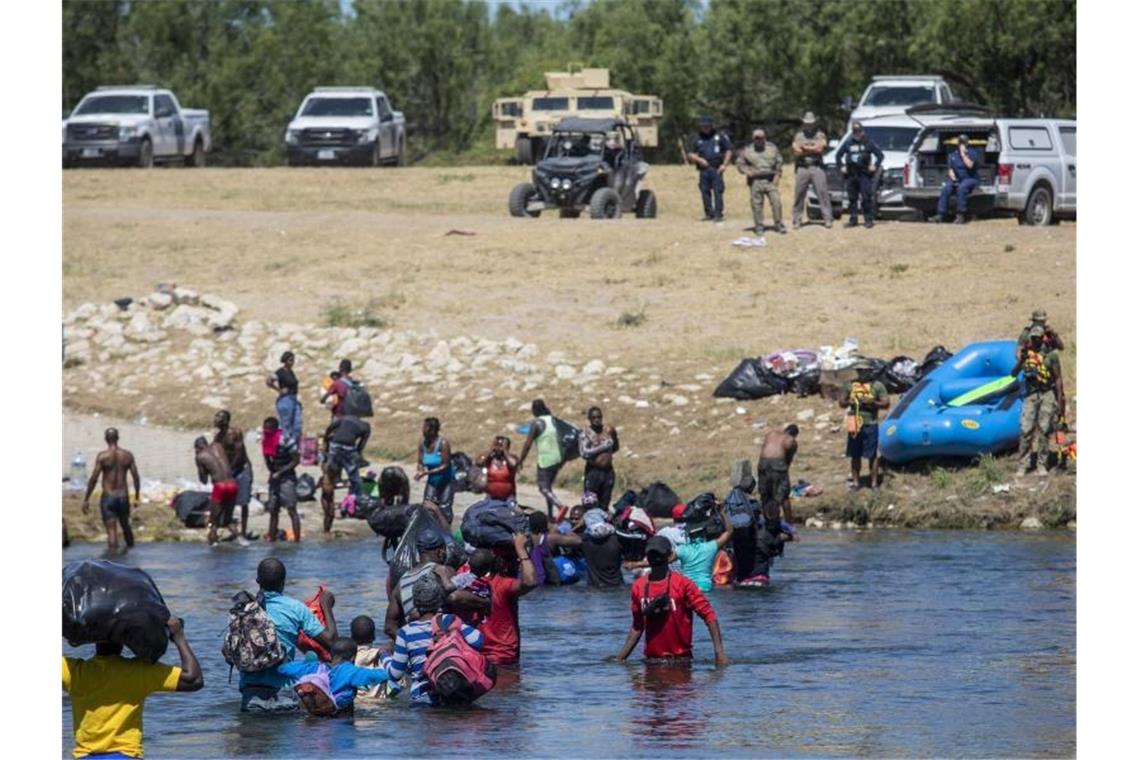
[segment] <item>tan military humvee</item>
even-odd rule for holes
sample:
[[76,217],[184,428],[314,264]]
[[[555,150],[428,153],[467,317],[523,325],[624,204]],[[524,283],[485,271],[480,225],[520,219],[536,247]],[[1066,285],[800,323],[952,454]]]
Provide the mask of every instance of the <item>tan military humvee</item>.
[[522,97],[497,99],[493,105],[493,117],[496,122],[496,147],[500,149],[514,149],[519,163],[534,164],[542,157],[546,141],[556,124],[566,117],[601,118],[611,117],[623,120],[633,128],[641,145],[654,148],[658,143],[658,123],[662,116],[662,101],[653,95],[633,95],[627,91],[610,88],[608,69],[568,67],[570,72],[545,72],[547,90],[528,91]]

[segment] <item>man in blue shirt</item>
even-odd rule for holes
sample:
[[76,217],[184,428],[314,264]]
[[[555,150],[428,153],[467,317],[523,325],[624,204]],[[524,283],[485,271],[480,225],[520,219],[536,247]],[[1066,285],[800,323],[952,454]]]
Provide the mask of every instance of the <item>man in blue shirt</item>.
[[957,150],[950,153],[948,157],[948,177],[943,183],[937,207],[937,212],[932,221],[940,224],[947,213],[950,196],[956,189],[957,201],[955,224],[964,224],[967,205],[967,196],[979,184],[977,166],[980,159],[976,151],[969,148],[969,137],[965,133],[958,136]]
[[725,187],[722,173],[732,164],[733,146],[731,140],[722,132],[715,131],[713,119],[704,115],[699,121],[700,131],[691,144],[687,159],[699,169],[699,185],[704,211],[704,221],[723,221],[724,204],[723,197]]
[[[319,601],[326,623],[322,624],[313,612],[301,602],[283,594],[286,575],[285,565],[275,558],[267,558],[258,565],[257,578],[263,607],[274,626],[278,641],[284,652],[286,663],[293,661],[299,635],[302,631],[330,649],[337,638],[337,629],[333,613],[334,597],[327,591],[322,591]],[[267,712],[297,709],[298,705],[295,695],[288,688],[291,678],[274,668],[239,675],[239,684],[242,700],[242,711]]]

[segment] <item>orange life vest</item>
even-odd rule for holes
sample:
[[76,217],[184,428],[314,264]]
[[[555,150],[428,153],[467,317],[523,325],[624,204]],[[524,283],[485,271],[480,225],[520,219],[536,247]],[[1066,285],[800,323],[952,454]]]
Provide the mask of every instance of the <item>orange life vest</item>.
[[1027,383],[1032,390],[1047,390],[1053,387],[1053,376],[1046,363],[1046,354],[1026,348],[1024,353],[1023,370]]

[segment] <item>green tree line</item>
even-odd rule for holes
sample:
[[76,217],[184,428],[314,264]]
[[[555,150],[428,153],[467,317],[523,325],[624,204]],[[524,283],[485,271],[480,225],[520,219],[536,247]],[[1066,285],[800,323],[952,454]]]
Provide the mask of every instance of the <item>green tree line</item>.
[[317,85],[377,85],[406,114],[412,160],[463,153],[467,159],[507,161],[508,154],[493,152],[492,100],[544,87],[543,71],[564,69],[569,61],[610,68],[613,86],[663,98],[665,112],[656,160],[680,161],[675,140],[692,134],[697,115],[710,114],[735,138],[744,138],[753,125],[763,125],[784,143],[804,110],[814,110],[833,134],[843,130],[843,98],[859,96],[873,74],[942,74],[962,99],[987,105],[1003,116],[1076,116],[1076,3],[1072,0],[713,0],[565,0],[552,15],[545,8],[498,6],[460,0],[355,0],[347,10],[336,0],[63,0],[63,110],[67,110],[96,85],[146,82],[172,88],[186,106],[210,109],[215,147],[214,163],[260,165],[282,163],[284,129],[305,94]]

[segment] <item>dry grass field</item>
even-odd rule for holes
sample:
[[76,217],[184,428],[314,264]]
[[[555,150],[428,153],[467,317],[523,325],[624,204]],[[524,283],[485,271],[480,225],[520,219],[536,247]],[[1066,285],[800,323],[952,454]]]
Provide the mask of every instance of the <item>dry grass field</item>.
[[[521,406],[540,395],[561,415],[578,421],[591,403],[601,403],[621,431],[625,456],[618,456],[619,486],[665,479],[686,498],[703,489],[723,492],[732,460],[755,456],[760,419],[770,428],[785,424],[809,407],[835,424],[806,424],[794,473],[824,487],[825,495],[801,505],[806,510],[908,524],[999,525],[1043,510],[1066,518],[1075,508],[1073,478],[1061,476],[1015,487],[1011,495],[990,496],[988,483],[1012,475],[1009,457],[980,479],[975,467],[933,476],[923,467],[895,475],[880,494],[847,495],[838,409],[819,398],[717,403],[711,391],[741,358],[781,349],[837,344],[853,335],[866,355],[922,357],[936,343],[953,350],[975,340],[1016,336],[1034,308],[1044,307],[1068,344],[1063,361],[1070,398],[1076,398],[1075,282],[1076,224],[1027,229],[1013,220],[986,220],[962,226],[880,222],[873,230],[811,227],[784,235],[769,234],[767,248],[736,249],[729,244],[752,224],[743,179],[730,172],[725,224],[702,223],[695,173],[684,167],[652,167],[648,184],[658,192],[659,219],[607,221],[509,218],[506,194],[529,174],[523,166],[449,169],[250,169],[75,171],[64,172],[63,282],[65,307],[147,294],[161,281],[216,293],[241,307],[239,320],[324,325],[333,305],[366,311],[374,323],[396,331],[533,343],[539,360],[558,350],[577,368],[594,359],[625,369],[588,383],[560,381],[553,372],[526,393],[488,375],[478,403],[436,387],[387,388],[394,414],[375,420],[374,449],[389,458],[408,457],[423,414],[437,413],[455,447],[473,451],[493,434],[528,419]],[[154,377],[151,397],[87,387],[64,376],[66,406],[133,417],[144,407],[151,422],[198,428],[209,418],[188,368]],[[262,387],[256,405],[233,401],[238,420],[251,426],[272,410],[272,396]],[[313,382],[331,366],[299,366],[303,381]],[[791,174],[783,186],[785,222],[790,224]],[[569,486],[581,473],[580,465],[570,465],[561,482]],[[311,402],[305,411],[311,430],[320,412]]]

